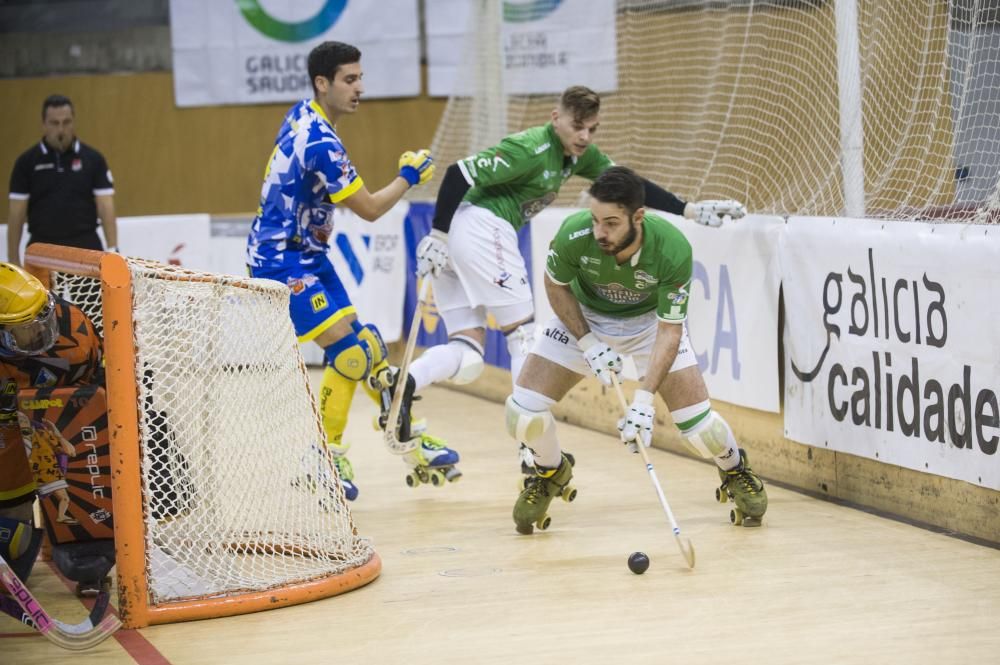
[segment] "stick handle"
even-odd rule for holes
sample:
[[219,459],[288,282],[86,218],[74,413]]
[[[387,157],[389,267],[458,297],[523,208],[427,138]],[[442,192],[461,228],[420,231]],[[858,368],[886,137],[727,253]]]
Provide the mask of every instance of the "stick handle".
[[419,289],[402,361],[396,379],[396,387],[385,426],[385,438],[387,443],[395,453],[397,448],[401,448],[400,454],[404,454],[415,447],[414,445],[402,446],[395,439],[395,429],[401,407],[402,398],[405,390],[409,367],[421,326],[424,305],[430,283],[429,277],[424,277]]

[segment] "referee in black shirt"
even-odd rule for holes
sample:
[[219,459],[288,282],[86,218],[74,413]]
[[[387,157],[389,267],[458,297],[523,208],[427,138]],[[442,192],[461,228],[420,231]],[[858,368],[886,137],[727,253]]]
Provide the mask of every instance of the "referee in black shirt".
[[104,249],[96,231],[99,217],[110,251],[117,251],[117,229],[114,209],[112,175],[102,154],[75,138],[73,102],[65,96],[51,95],[43,102],[42,113],[44,135],[41,141],[19,156],[15,163],[10,180],[8,228],[8,261],[20,265],[20,246],[23,227],[27,219],[29,235],[28,243],[41,242],[98,250]]

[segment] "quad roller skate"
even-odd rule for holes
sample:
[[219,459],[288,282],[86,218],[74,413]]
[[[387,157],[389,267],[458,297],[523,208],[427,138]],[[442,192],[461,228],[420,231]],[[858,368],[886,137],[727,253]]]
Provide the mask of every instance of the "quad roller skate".
[[551,501],[557,496],[568,502],[574,501],[578,492],[569,483],[572,477],[573,457],[563,452],[559,466],[555,469],[534,466],[523,481],[523,487],[513,509],[513,517],[517,532],[526,535],[532,534],[535,526],[545,531],[551,524],[551,518],[547,513]]
[[[535,475],[535,466],[533,454],[530,448],[521,442],[519,453],[520,465],[522,476],[519,480],[519,490],[526,489],[528,478]],[[571,466],[575,466],[575,458],[573,454],[563,450],[563,455],[569,459]]]
[[303,469],[303,473],[292,480],[292,486],[320,495],[320,503],[325,509],[329,508],[328,499],[334,494],[335,490],[333,483],[338,481],[343,490],[346,501],[354,501],[360,492],[353,482],[354,476],[353,468],[346,455],[349,445],[339,445],[331,443],[326,446],[337,470],[337,479],[335,480],[330,472],[327,451],[318,446],[311,446],[310,452],[303,456],[301,462]]
[[767,508],[767,497],[763,482],[750,468],[746,452],[739,448],[740,462],[736,468],[726,471],[719,469],[719,475],[722,482],[721,486],[716,489],[716,500],[723,504],[731,500],[735,503],[735,507],[730,512],[730,521],[737,526],[753,527],[761,526],[763,517]]
[[420,445],[403,457],[403,462],[413,467],[406,477],[406,484],[411,487],[416,487],[422,484],[429,484],[439,488],[447,482],[455,482],[461,478],[462,474],[456,466],[460,459],[459,453],[447,447],[442,439],[420,431],[417,435],[420,439]]

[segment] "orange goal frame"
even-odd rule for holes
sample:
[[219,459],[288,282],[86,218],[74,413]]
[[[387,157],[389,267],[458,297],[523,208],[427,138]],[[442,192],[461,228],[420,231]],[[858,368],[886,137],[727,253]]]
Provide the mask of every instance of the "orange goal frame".
[[150,625],[236,615],[309,602],[347,592],[372,582],[381,573],[381,560],[377,552],[364,564],[342,573],[262,591],[235,592],[231,595],[209,597],[151,605],[146,563],[139,424],[140,414],[135,370],[136,358],[132,313],[132,292],[131,273],[126,259],[118,254],[37,243],[27,248],[24,267],[50,287],[52,271],[99,278],[101,282],[112,484],[112,490],[119,614],[125,628],[138,628]]

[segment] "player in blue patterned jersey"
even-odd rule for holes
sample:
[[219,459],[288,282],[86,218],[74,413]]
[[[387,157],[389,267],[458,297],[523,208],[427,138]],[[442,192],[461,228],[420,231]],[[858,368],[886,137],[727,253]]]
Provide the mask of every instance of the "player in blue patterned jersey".
[[[252,276],[280,281],[291,289],[290,312],[299,341],[314,341],[323,348],[325,368],[321,386],[320,409],[328,443],[334,455],[347,499],[352,500],[358,495],[343,436],[352,397],[359,382],[379,404],[391,396],[392,373],[387,362],[385,346],[378,331],[372,324],[363,324],[327,256],[335,206],[342,205],[369,222],[377,219],[399,201],[408,188],[429,181],[435,169],[429,151],[404,152],[399,161],[399,175],[379,191],[369,192],[350,160],[335,128],[339,118],[357,111],[363,91],[360,51],[352,45],[329,41],[314,48],[308,56],[308,69],[314,92],[313,98],[294,105],[285,115],[265,172],[260,202],[248,240],[246,260]],[[421,434],[421,444],[414,453],[413,464],[455,466],[457,454],[429,435]]]

